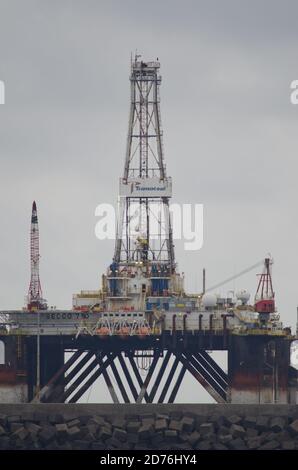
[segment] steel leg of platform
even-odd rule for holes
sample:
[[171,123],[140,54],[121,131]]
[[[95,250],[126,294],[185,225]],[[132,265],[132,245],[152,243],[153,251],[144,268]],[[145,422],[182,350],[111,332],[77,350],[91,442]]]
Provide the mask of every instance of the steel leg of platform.
[[158,400],[158,403],[164,403],[165,398],[167,393],[170,386],[175,373],[178,365],[179,364],[179,360],[176,356],[175,359],[171,369],[169,372],[168,377],[166,381],[160,396]]
[[227,390],[227,380],[223,379],[222,375],[217,372],[213,367],[211,367],[209,362],[203,357],[199,354],[193,354],[191,355],[193,359],[193,360],[197,362],[200,366],[204,368],[209,375],[215,380],[221,388],[225,391]]
[[168,403],[172,403],[174,402],[181,384],[183,379],[186,372],[186,368],[183,364],[179,374],[176,382],[174,386],[168,401]]
[[137,400],[138,394],[132,379],[124,359],[122,355],[122,353],[119,353],[117,357],[118,357],[119,361],[125,376],[128,384],[130,388],[132,394],[135,401]]
[[188,360],[193,366],[205,379],[215,391],[225,399],[226,397],[226,393],[227,391],[226,386],[221,386],[219,383],[214,376],[214,371],[210,372],[208,372],[194,355],[190,354],[185,354],[185,356]]
[[155,381],[151,390],[149,397],[151,403],[152,403],[155,397],[156,393],[161,381],[165,371],[166,367],[167,366],[172,353],[170,352],[172,351],[168,350],[163,360],[162,364],[158,373]]
[[114,353],[112,354],[107,356],[107,360],[103,361],[103,366],[98,368],[88,380],[83,385],[75,394],[69,401],[69,403],[76,403],[81,397],[89,388],[102,373],[103,369],[107,368],[114,359],[115,358],[115,354]]
[[82,372],[79,376],[69,387],[64,393],[60,400],[64,403],[68,397],[73,393],[82,382],[94,369],[98,364],[98,360],[94,359]]
[[228,383],[228,376],[224,371],[208,353],[204,350],[198,352],[198,354],[204,358],[210,365],[222,378],[226,383],[227,385]]
[[[105,367],[101,358],[99,358],[98,361],[100,368],[102,368],[102,373],[107,386],[109,392],[114,403],[119,403],[119,400],[113,385],[110,379],[109,375],[107,371],[107,367]],[[111,362],[110,366],[112,364]]]
[[186,368],[193,376],[206,390],[215,400],[216,402],[221,403],[226,403],[226,401],[219,393],[214,390],[206,380],[194,367],[189,361],[188,358],[184,357],[182,354],[177,352],[175,354],[182,363]]
[[130,401],[122,381],[115,364],[114,361],[112,361],[110,366],[114,375],[116,381],[122,396],[124,403],[130,403]]
[[82,369],[92,357],[94,354],[95,353],[90,351],[85,354],[85,355],[80,361],[66,376],[64,382],[66,386]]

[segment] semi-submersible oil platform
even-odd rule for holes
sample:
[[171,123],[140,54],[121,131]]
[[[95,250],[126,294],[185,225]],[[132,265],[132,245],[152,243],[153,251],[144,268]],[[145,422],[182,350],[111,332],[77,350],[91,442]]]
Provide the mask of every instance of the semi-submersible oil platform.
[[[114,402],[160,403],[174,402],[185,374],[191,374],[218,403],[297,403],[297,371],[291,366],[290,357],[291,344],[295,338],[289,328],[284,328],[276,311],[271,276],[271,259],[266,257],[253,305],[249,305],[249,293],[244,290],[225,298],[213,294],[204,289],[199,295],[187,295],[184,290],[183,276],[179,274],[175,260],[172,225],[169,207],[172,189],[172,182],[166,171],[163,148],[159,89],[161,81],[159,61],[143,62],[138,55],[131,65],[131,96],[128,135],[124,171],[120,180],[118,225],[114,255],[106,274],[102,276],[102,288],[97,291],[84,291],[74,296],[72,310],[60,310],[48,307],[42,295],[39,277],[39,235],[36,203],[33,203],[31,225],[31,279],[26,307],[19,311],[4,311],[0,313],[0,350],[2,357],[0,368],[0,402],[78,402],[98,378],[102,376]],[[223,370],[212,357],[213,350],[226,350],[228,354],[227,372]],[[153,212],[157,221],[155,234],[151,222]],[[132,217],[136,212],[138,223],[132,228]]]

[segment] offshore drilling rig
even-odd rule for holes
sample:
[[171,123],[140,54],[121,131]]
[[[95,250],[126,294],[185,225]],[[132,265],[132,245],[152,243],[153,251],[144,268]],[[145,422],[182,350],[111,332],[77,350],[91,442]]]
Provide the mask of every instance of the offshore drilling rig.
[[[119,185],[120,202],[117,233],[114,255],[98,291],[83,291],[73,296],[73,308],[69,310],[48,309],[42,297],[39,280],[35,230],[33,238],[32,278],[27,306],[23,311],[1,311],[0,340],[4,345],[5,357],[0,369],[0,402],[78,402],[99,377],[103,378],[114,402],[161,403],[174,402],[185,375],[190,374],[219,403],[297,403],[297,373],[290,363],[290,348],[294,339],[289,328],[284,328],[276,311],[271,272],[272,260],[266,257],[254,302],[249,306],[249,293],[243,289],[235,296],[217,296],[207,291],[196,295],[188,295],[184,289],[184,277],[179,274],[175,258],[169,203],[172,193],[172,182],[166,171],[163,147],[159,89],[161,82],[159,61],[144,62],[137,55],[131,66],[131,98],[128,135],[124,169]],[[228,351],[228,372],[224,371],[209,354],[214,350]],[[33,206],[32,224],[37,223],[36,207]],[[65,352],[72,352],[69,358],[65,359]],[[153,227],[152,214],[157,223]],[[133,227],[132,219],[138,220]]]

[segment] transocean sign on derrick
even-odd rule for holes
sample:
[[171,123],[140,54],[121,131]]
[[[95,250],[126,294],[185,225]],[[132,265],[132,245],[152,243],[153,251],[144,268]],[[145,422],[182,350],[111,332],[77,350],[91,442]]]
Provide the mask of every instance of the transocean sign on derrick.
[[120,178],[119,191],[119,196],[123,198],[128,197],[139,197],[141,192],[143,197],[153,198],[168,197],[172,197],[172,181],[170,177],[167,177],[162,180],[156,177],[136,177],[134,178],[130,178],[129,181],[124,179],[125,178]]

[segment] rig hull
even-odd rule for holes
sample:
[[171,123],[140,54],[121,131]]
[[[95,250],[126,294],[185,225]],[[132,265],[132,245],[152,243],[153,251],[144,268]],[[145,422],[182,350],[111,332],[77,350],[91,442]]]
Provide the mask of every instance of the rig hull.
[[[53,312],[40,312],[39,330],[34,327],[29,331],[28,320],[24,319],[24,331],[18,324],[18,330],[12,328],[0,334],[0,339],[5,345],[5,363],[0,366],[0,403],[24,403],[33,401],[50,402],[76,402],[91,385],[93,379],[113,371],[115,359],[121,363],[116,367],[125,374],[132,365],[145,357],[149,365],[146,377],[140,381],[140,376],[135,372],[138,383],[132,401],[140,402],[171,401],[178,391],[181,382],[179,378],[188,372],[203,386],[218,403],[297,403],[297,372],[290,365],[290,350],[293,337],[270,332],[236,333],[226,329],[178,330],[164,330],[157,334],[141,336],[136,334],[127,336],[118,334],[105,336],[86,334],[75,335],[73,329],[78,313],[74,312],[55,312],[55,321],[52,317]],[[168,399],[165,392],[161,390],[159,399],[155,393],[159,386],[158,380],[152,384],[152,377],[155,369],[169,374],[167,381],[173,383],[173,391]],[[227,351],[228,359],[228,370],[224,371],[216,364],[208,352],[215,351]],[[171,371],[176,365],[182,368],[178,378]],[[65,326],[65,314],[72,326]],[[34,319],[34,314],[30,312],[30,318]],[[87,359],[93,360],[87,364]],[[198,388],[198,402],[200,393]]]

